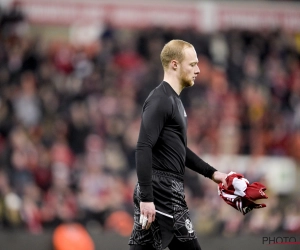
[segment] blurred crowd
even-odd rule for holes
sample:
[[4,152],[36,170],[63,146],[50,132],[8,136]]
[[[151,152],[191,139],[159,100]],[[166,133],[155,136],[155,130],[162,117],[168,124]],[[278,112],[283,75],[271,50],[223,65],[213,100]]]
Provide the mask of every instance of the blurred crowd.
[[[246,31],[238,30],[227,30],[204,35],[192,29],[174,30],[152,27],[142,30],[120,30],[107,24],[96,42],[85,46],[78,46],[65,41],[54,41],[47,43],[40,37],[29,36],[27,19],[19,9],[8,10],[1,10],[0,33],[0,229],[25,228],[33,233],[40,233],[44,230],[54,228],[62,222],[78,222],[88,227],[96,227],[102,230],[114,230],[123,235],[130,233],[132,226],[132,193],[136,182],[135,163],[135,148],[139,131],[141,107],[149,92],[162,81],[163,75],[159,54],[164,44],[173,38],[186,40],[194,45],[199,56],[199,65],[201,72],[193,88],[184,90],[181,95],[188,117],[188,144],[198,155],[240,154],[255,157],[267,155],[274,156],[288,156],[300,163],[300,50],[292,34],[281,30]],[[253,233],[285,231],[300,232],[300,197],[282,197],[270,192],[267,208],[252,212],[244,217],[217,197],[216,184],[187,170],[186,195],[196,230],[203,235],[223,234],[229,237],[243,233]],[[253,175],[251,181],[263,181],[264,177]]]

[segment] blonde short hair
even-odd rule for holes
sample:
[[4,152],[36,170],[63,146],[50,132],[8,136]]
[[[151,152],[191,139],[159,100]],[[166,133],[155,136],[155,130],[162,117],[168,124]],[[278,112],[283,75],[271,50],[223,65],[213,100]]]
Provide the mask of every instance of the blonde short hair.
[[166,69],[171,61],[174,60],[176,60],[181,63],[184,58],[183,50],[186,48],[191,47],[193,47],[193,45],[185,41],[181,40],[172,40],[166,44],[165,45],[162,50],[160,56],[163,68]]

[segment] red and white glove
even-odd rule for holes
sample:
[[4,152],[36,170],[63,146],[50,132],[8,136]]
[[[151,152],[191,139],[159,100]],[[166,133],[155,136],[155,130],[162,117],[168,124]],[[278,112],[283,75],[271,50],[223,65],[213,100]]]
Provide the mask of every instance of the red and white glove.
[[238,174],[234,172],[230,172],[227,176],[226,180],[227,184],[227,188],[225,188],[223,184],[220,183],[218,186],[218,194],[225,202],[239,211],[244,215],[251,211],[255,209],[266,207],[266,204],[258,204],[254,203],[255,200],[262,199],[266,199],[268,198],[265,193],[266,188],[262,183],[256,182],[249,184],[249,182],[242,174]]

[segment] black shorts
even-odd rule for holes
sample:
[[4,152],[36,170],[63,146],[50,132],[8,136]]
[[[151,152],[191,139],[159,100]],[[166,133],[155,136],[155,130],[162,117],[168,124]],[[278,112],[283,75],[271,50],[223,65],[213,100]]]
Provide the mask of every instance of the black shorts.
[[181,242],[192,240],[197,238],[192,225],[187,205],[185,200],[183,179],[178,176],[170,173],[154,170],[153,171],[153,176],[152,180],[153,186],[154,202],[156,210],[156,219],[151,225],[150,229],[146,230],[139,224],[140,212],[140,188],[138,182],[135,188],[134,195],[134,226],[133,231],[129,240],[129,245],[152,245],[155,249],[160,250],[166,248],[172,240],[174,236]]

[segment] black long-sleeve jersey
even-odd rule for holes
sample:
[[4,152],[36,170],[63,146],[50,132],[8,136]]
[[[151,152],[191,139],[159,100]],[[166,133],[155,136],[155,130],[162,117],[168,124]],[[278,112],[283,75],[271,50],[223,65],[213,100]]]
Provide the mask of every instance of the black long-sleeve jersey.
[[136,152],[136,160],[138,181],[141,189],[141,201],[153,201],[152,176],[152,169],[163,171],[175,174],[182,178],[185,171],[185,166],[209,178],[211,178],[216,169],[211,166],[202,160],[187,147],[187,138],[186,134],[187,128],[187,116],[182,103],[178,95],[168,83],[164,81],[150,93],[143,106],[142,113],[142,119]]

